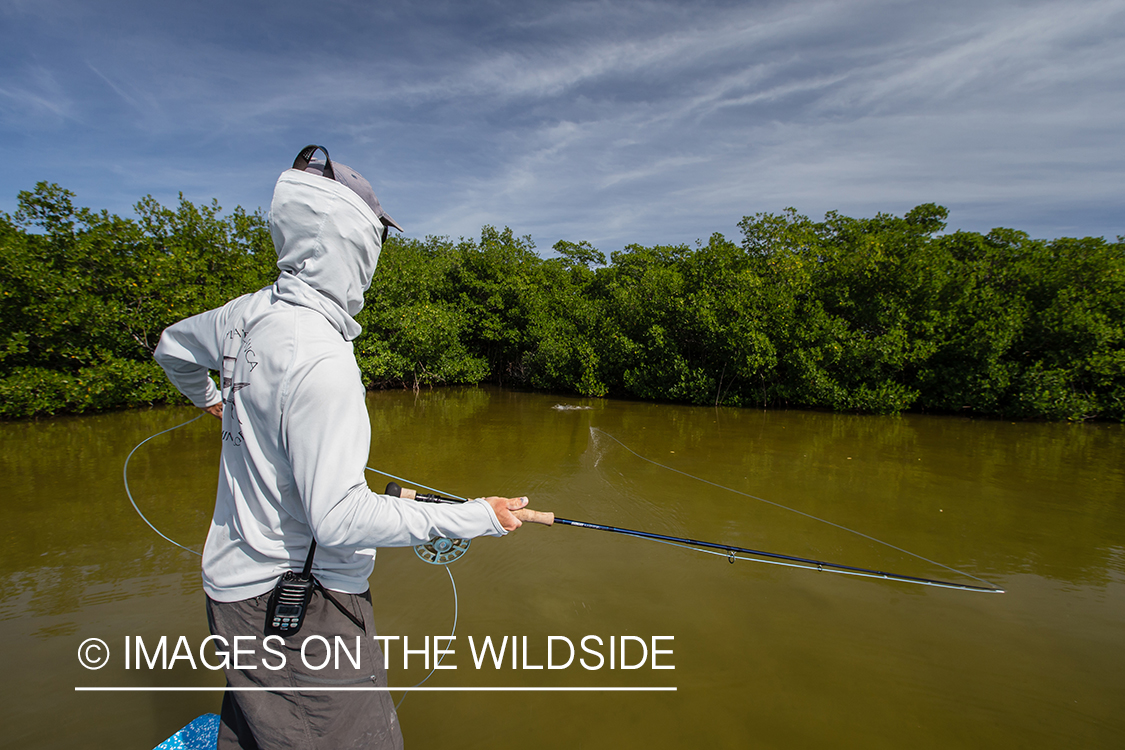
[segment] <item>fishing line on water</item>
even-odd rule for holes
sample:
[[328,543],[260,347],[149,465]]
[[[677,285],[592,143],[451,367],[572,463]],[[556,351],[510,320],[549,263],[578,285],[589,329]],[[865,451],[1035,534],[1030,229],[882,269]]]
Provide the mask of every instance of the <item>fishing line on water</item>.
[[[164,534],[150,522],[138,506],[131,492],[128,477],[129,462],[138,449],[156,437],[171,432],[201,419],[205,415],[201,414],[196,417],[154,434],[143,440],[132,449],[125,460],[123,468],[123,483],[128,498],[133,508],[144,522],[160,537],[181,549],[201,557],[201,553],[182,545]],[[449,577],[453,591],[454,611],[453,624],[450,639],[455,637],[459,613],[459,604],[455,580],[447,562],[442,564]],[[420,686],[430,679],[443,660],[445,655],[444,651],[435,662],[434,666],[422,680],[406,690],[396,705],[396,711],[406,698],[410,691]],[[364,467],[368,470],[395,479],[409,483],[409,481],[377,470],[371,467]],[[439,491],[421,484],[416,485],[435,492]]]
[[[658,467],[729,492],[739,495],[794,513],[866,539],[902,553],[924,562],[934,565],[985,584],[994,589],[999,588],[988,581],[961,570],[930,559],[874,537],[836,523],[785,505],[746,493],[663,464],[638,453],[617,438],[601,429],[590,426],[591,433],[598,433],[612,440],[634,456]],[[809,569],[819,569],[813,566],[752,558],[734,557],[736,559]],[[841,571],[832,571],[863,577],[883,578],[880,576],[864,573]],[[711,554],[723,554],[692,547],[686,547]],[[670,542],[662,542],[674,546],[687,546]],[[926,585],[940,585],[935,582]]]

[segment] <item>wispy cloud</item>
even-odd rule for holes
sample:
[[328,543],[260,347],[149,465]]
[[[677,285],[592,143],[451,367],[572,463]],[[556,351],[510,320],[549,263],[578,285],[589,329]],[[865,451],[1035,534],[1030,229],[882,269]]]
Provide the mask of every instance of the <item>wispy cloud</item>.
[[7,102],[4,114],[0,116],[4,121],[22,125],[42,124],[43,120],[56,121],[75,119],[75,103],[66,93],[50,70],[38,65],[26,65],[17,74],[0,77],[0,94]]
[[[139,101],[95,67],[95,66],[87,62],[87,66],[92,71],[116,94],[130,107],[138,112],[142,112],[146,111],[147,107],[142,105]],[[153,103],[153,98],[148,96],[150,108]]]
[[[927,200],[944,201],[979,230],[1006,223],[1049,236],[1069,205],[1098,235],[1121,233],[1125,158],[1117,128],[1125,113],[1125,0],[918,3],[895,0],[780,2],[500,2],[484,5],[430,2],[332,5],[310,26],[301,3],[278,0],[268,18],[225,5],[223,25],[207,24],[214,7],[152,5],[127,0],[114,12],[92,13],[82,5],[56,0],[52,10],[2,10],[11,24],[0,35],[0,99],[7,101],[1,134],[51,152],[36,165],[63,184],[95,187],[98,195],[151,192],[266,206],[272,179],[299,146],[318,140],[371,177],[385,205],[414,234],[475,234],[483,223],[507,224],[548,246],[560,237],[614,244],[688,241],[732,230],[741,215],[793,205],[805,213],[900,211]],[[0,176],[0,208],[28,184]],[[121,169],[112,190],[93,166],[100,159]]]

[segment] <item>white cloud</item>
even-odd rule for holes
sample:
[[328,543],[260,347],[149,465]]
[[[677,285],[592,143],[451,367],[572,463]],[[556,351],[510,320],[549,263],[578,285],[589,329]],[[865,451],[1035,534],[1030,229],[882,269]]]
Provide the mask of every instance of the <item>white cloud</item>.
[[[458,16],[465,27],[449,27],[445,12],[394,8],[405,34],[370,33],[371,15],[334,5],[333,45],[311,33],[295,44],[288,24],[295,10],[282,2],[277,19],[189,36],[131,8],[131,25],[113,31],[112,44],[93,44],[97,29],[73,37],[73,61],[60,47],[49,65],[0,67],[0,97],[9,101],[4,135],[51,146],[59,176],[101,159],[119,165],[142,192],[174,195],[179,188],[253,206],[268,202],[268,186],[293,150],[311,141],[324,142],[338,156],[368,174],[388,209],[415,234],[474,235],[483,223],[508,224],[548,246],[561,236],[612,244],[692,241],[716,230],[730,232],[741,215],[793,205],[804,213],[900,211],[930,199],[968,207],[987,204],[997,224],[1013,225],[1045,214],[1043,204],[1100,217],[1092,232],[1119,233],[1125,157],[1117,130],[1125,112],[1125,1],[949,3],[854,1],[724,5],[662,2],[498,5]],[[0,177],[0,206],[25,185]],[[51,120],[58,135],[35,133],[33,123]],[[53,12],[53,35],[65,37]]]

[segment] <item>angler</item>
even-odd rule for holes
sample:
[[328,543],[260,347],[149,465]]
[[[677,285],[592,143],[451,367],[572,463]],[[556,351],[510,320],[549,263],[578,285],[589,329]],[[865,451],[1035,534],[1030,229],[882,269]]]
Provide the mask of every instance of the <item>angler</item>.
[[[290,663],[284,670],[226,668],[227,683],[236,687],[308,688],[310,684],[387,685],[375,636],[368,579],[373,569],[376,547],[418,545],[436,536],[466,538],[509,533],[522,523],[511,512],[526,505],[526,498],[491,497],[457,507],[430,506],[371,492],[363,475],[371,438],[364,388],[351,343],[361,333],[357,320],[389,228],[402,229],[382,208],[368,181],[348,166],[331,160],[323,146],[307,146],[277,181],[268,219],[281,273],[273,285],[166,328],[155,355],[173,384],[199,408],[222,420],[222,450],[215,513],[201,558],[210,632],[230,641],[239,636],[280,635],[291,648],[297,639],[365,636],[361,666],[306,674]],[[296,702],[290,693],[262,691],[225,692],[218,747],[402,747],[395,708],[384,690],[302,694]],[[221,392],[207,375],[210,369],[222,374]]]

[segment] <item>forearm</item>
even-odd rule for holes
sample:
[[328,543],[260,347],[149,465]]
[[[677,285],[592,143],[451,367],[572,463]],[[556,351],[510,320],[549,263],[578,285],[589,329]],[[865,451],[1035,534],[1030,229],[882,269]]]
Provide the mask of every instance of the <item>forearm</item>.
[[221,394],[209,375],[209,368],[180,360],[166,355],[162,358],[159,346],[154,356],[174,386],[196,406],[200,408],[206,408],[221,403]]
[[424,543],[437,536],[466,539],[481,536],[501,536],[505,533],[489,503],[474,501],[460,505],[435,505],[374,493],[365,484],[349,491],[342,500],[321,512],[312,511],[310,519],[317,542],[325,546],[353,548],[411,546]]
[[165,329],[155,352],[154,357],[174,386],[200,408],[210,407],[221,402],[221,394],[209,375],[210,370],[220,370],[223,356],[221,345],[223,327],[230,310],[240,298],[222,307],[185,319]]

